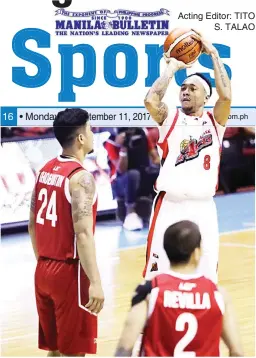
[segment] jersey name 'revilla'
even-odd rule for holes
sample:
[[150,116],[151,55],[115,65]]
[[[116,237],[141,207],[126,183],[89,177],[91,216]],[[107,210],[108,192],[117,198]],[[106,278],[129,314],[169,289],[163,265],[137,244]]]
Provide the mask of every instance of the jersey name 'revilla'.
[[210,309],[211,307],[211,303],[209,293],[205,292],[202,294],[198,293],[200,292],[191,293],[193,292],[188,292],[172,291],[166,290],[164,293],[164,298],[163,303],[164,307],[169,308],[193,309]]

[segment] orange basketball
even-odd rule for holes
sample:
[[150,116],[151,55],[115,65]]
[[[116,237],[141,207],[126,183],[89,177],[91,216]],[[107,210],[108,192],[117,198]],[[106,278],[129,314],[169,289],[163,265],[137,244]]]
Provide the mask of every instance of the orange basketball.
[[170,32],[166,39],[164,43],[164,53],[167,58],[173,57],[178,60],[188,64],[195,62],[200,55],[202,49],[202,45],[201,41],[199,41],[191,37],[194,32],[190,29],[180,28],[176,28]]

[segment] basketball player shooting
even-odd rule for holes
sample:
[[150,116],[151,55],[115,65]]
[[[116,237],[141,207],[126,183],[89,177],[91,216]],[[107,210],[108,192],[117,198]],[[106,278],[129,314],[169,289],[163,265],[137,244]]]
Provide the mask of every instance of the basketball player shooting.
[[232,303],[228,293],[221,287],[217,288],[216,284],[202,275],[195,272],[199,262],[201,253],[201,236],[197,225],[189,221],[182,221],[169,226],[164,234],[164,248],[172,268],[163,273],[156,276],[151,280],[145,282],[138,286],[132,299],[132,306],[127,318],[117,347],[116,356],[131,356],[135,343],[141,332],[143,332],[142,343],[139,356],[171,357],[188,356],[199,357],[220,356],[220,337],[226,345],[229,351],[229,356],[243,356],[243,349],[241,343],[239,331],[236,321]]
[[62,155],[51,160],[40,170],[32,196],[30,213],[29,230],[37,263],[35,275],[35,289],[37,309],[39,317],[39,348],[49,351],[48,356],[83,356],[87,353],[96,354],[97,322],[97,315],[103,307],[104,297],[95,253],[94,232],[96,219],[97,201],[94,178],[91,174],[84,169],[83,164],[86,155],[93,150],[93,135],[90,128],[88,112],[75,108],[59,112],[54,122],[54,133],[63,149]]
[[148,280],[156,271],[160,272],[169,268],[169,262],[163,248],[163,234],[169,225],[181,220],[190,220],[198,224],[202,237],[202,254],[199,269],[207,277],[217,283],[217,271],[219,244],[219,234],[216,208],[213,198],[217,189],[219,167],[222,142],[226,123],[230,114],[231,98],[231,85],[224,66],[215,47],[196,31],[192,37],[201,42],[203,47],[203,51],[211,57],[213,63],[215,80],[217,93],[219,97],[214,106],[213,114],[203,109],[212,93],[212,88],[210,82],[200,74],[189,75],[182,84],[179,97],[181,104],[181,109],[171,109],[162,100],[171,81],[176,71],[190,66],[173,58],[167,58],[167,66],[161,77],[156,80],[145,99],[145,105],[151,116],[158,123],[159,133],[158,149],[161,160],[161,167],[155,188],[158,193],[154,200],[147,243],[146,262],[143,274]]

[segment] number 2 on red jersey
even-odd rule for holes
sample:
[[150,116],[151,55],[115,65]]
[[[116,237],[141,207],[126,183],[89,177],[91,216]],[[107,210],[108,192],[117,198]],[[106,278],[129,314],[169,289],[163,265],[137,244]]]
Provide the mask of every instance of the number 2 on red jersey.
[[176,345],[174,349],[174,357],[181,356],[191,357],[195,357],[196,356],[195,352],[191,351],[184,351],[184,350],[191,342],[195,337],[198,329],[198,322],[195,316],[191,313],[183,313],[178,316],[178,317],[176,321],[175,328],[176,331],[182,332],[186,330],[186,325],[189,325],[185,334],[179,341]]

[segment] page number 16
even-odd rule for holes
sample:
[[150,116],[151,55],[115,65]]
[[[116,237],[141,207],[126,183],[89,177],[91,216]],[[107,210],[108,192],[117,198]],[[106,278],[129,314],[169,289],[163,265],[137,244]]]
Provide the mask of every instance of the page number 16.
[[13,113],[3,113],[4,120],[7,121],[12,121],[14,118]]

